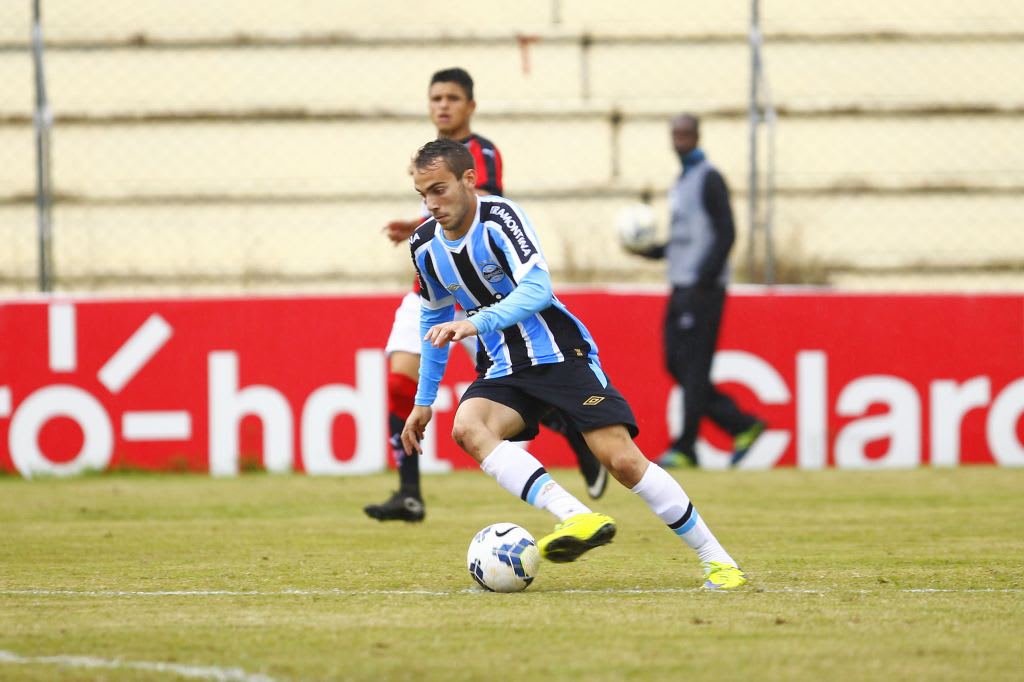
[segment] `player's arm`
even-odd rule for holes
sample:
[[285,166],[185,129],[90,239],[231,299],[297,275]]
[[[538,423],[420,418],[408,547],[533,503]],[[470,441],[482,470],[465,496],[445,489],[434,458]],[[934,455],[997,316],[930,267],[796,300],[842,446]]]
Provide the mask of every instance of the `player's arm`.
[[454,317],[454,304],[439,308],[433,308],[423,305],[420,314],[420,331],[422,336],[419,378],[414,404],[401,435],[404,450],[408,455],[422,454],[421,442],[427,425],[432,417],[432,405],[436,399],[440,382],[443,377],[448,359],[448,346],[436,347],[426,340],[431,328],[450,322]]
[[709,217],[714,235],[713,243],[705,254],[698,270],[697,288],[709,289],[715,285],[727,261],[729,253],[735,240],[735,230],[733,217],[730,205],[728,189],[722,176],[716,171],[711,171],[706,175],[702,198]]
[[630,250],[630,253],[645,258],[653,260],[657,260],[665,258],[666,254],[667,244],[658,244],[642,250]]
[[553,295],[552,283],[549,275],[544,269],[535,266],[530,269],[509,295],[496,304],[464,321],[473,326],[478,334],[484,334],[514,326],[550,306]]
[[436,399],[439,384],[444,374],[448,360],[449,351],[448,344],[434,344],[431,339],[435,329],[443,326],[454,319],[454,304],[434,310],[423,305],[420,314],[421,356],[418,388],[413,404],[430,407]]
[[421,443],[425,429],[432,416],[431,406],[436,399],[438,388],[447,364],[448,349],[434,347],[424,339],[431,328],[454,319],[454,299],[437,280],[427,249],[417,246],[419,235],[410,239],[413,261],[420,284],[421,309],[420,316],[421,348],[419,379],[413,408],[402,431],[401,439],[405,452],[410,455],[422,453]]
[[[429,213],[422,203],[419,218],[411,220],[394,220],[387,223],[380,231],[386,235],[389,240],[393,242],[396,246],[410,239],[414,233],[416,229],[425,219],[429,217]],[[413,167],[411,161],[408,171],[411,176],[413,173]]]
[[449,343],[456,342],[468,337],[495,331],[513,326],[550,306],[553,295],[551,280],[547,272],[539,267],[532,267],[520,281],[512,292],[503,300],[471,318],[458,321],[445,320],[431,327],[424,336],[425,342],[429,343],[432,351],[441,348],[447,348]]
[[412,235],[417,227],[422,221],[422,219],[414,220],[396,220],[388,222],[381,230],[386,237],[396,245],[407,241]]
[[503,195],[502,161],[500,153],[496,146],[489,144],[485,147],[476,139],[469,146],[469,150],[474,159],[474,164],[477,176],[476,192],[480,195]]

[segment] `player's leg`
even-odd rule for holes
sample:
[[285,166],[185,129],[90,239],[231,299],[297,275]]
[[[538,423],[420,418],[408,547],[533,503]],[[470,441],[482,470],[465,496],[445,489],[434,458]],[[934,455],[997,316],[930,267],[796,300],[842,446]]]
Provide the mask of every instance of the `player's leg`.
[[603,495],[607,487],[608,475],[606,470],[591,451],[582,434],[564,416],[558,409],[552,409],[541,418],[540,423],[544,426],[566,438],[575,455],[579,469],[585,481],[587,493],[592,499],[598,499]]
[[621,425],[612,425],[584,433],[594,452],[614,478],[639,496],[660,519],[696,553],[706,572],[706,587],[710,589],[727,589],[745,584],[746,580],[738,565],[719,542],[693,505],[682,486],[669,474],[656,463],[649,462],[633,441],[626,427]]
[[[632,440],[639,433],[634,415],[626,400],[610,382],[596,361],[589,363],[560,363],[565,366],[550,370],[553,380],[546,390],[547,399],[561,409],[566,417],[582,432],[590,448],[608,471],[610,475],[642,498],[659,518],[696,552],[708,575],[705,586],[715,589],[736,587],[745,582],[742,572],[697,513],[685,492],[675,479],[657,464],[649,462]],[[546,537],[537,543],[540,548]]]
[[397,520],[420,521],[425,517],[425,509],[420,488],[419,456],[407,456],[402,446],[400,436],[406,420],[412,409],[416,391],[419,367],[419,298],[417,294],[411,293],[406,295],[398,309],[386,347],[389,359],[389,371],[387,383],[389,444],[399,474],[399,489],[382,503],[369,505],[363,508],[366,515],[381,521]]
[[[599,404],[604,398],[592,394],[603,390],[595,372],[600,372],[595,359],[593,372],[588,361],[570,361],[527,368],[506,377],[474,382],[464,394],[456,419],[456,440],[480,462],[484,471],[491,475],[507,490],[534,505],[548,510],[561,520],[552,533],[540,539],[538,547],[543,557],[554,562],[571,562],[588,550],[610,543],[616,532],[615,521],[605,514],[593,512],[554,481],[544,467],[534,458],[507,441],[525,440],[537,435],[537,415],[546,413],[553,407],[563,410],[564,404],[549,399],[558,394],[565,404]],[[485,415],[494,413],[489,403],[502,405],[510,420],[488,429]]]
[[[545,468],[528,452],[507,440],[527,431],[527,422],[518,410],[489,398],[476,397],[467,389],[468,399],[464,398],[456,413],[453,428],[453,437],[458,445],[479,462],[483,471],[494,478],[502,487],[533,506],[547,510],[562,520],[576,514],[590,512],[587,507],[552,480]],[[530,430],[536,433],[536,422]]]
[[[565,437],[576,457],[579,469],[585,481],[587,493],[592,499],[598,499],[603,495],[607,487],[608,476],[606,471],[590,450],[580,432],[571,424],[556,410],[550,410],[539,419],[541,424]],[[460,344],[476,364],[479,351],[477,337],[467,337],[461,340]],[[465,312],[457,309],[455,319],[465,319]]]
[[[733,442],[732,466],[736,466],[747,455],[755,440],[765,431],[766,423],[753,415],[743,412],[729,395],[718,390],[708,376],[704,399],[704,415],[732,436]],[[709,301],[706,317],[707,341],[713,353],[717,345],[721,320],[726,297],[725,288],[719,288],[708,293]]]
[[730,396],[720,391],[712,385],[710,388],[706,406],[706,416],[732,436],[733,440],[733,449],[730,464],[735,467],[746,457],[756,440],[762,435],[766,428],[766,423],[754,415],[743,412]]
[[419,456],[405,456],[400,437],[405,423],[413,407],[416,392],[420,360],[420,355],[397,351],[390,356],[388,381],[389,441],[399,472],[400,490],[403,494],[421,499],[419,461]]
[[695,446],[701,417],[703,416],[710,383],[710,372],[714,349],[714,338],[708,325],[707,295],[695,288],[675,288],[671,296],[664,329],[666,367],[682,390],[683,417],[681,434],[658,460],[663,466],[676,466],[693,465],[697,463]]

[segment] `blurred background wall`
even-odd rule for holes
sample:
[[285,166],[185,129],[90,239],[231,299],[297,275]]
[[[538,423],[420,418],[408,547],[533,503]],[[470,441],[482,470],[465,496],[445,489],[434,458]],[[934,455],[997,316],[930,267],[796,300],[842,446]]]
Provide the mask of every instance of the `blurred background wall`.
[[[432,71],[458,64],[477,80],[475,130],[495,141],[504,155],[506,195],[523,203],[537,225],[558,283],[661,282],[662,267],[623,254],[614,229],[617,213],[648,193],[665,230],[664,194],[679,168],[669,144],[667,120],[683,109],[703,116],[702,144],[730,182],[740,235],[733,254],[740,280],[762,281],[765,249],[758,241],[753,269],[748,268],[751,49],[748,40],[752,2],[534,0],[435,4],[357,0],[41,0],[45,77],[51,113],[52,281],[54,290],[157,294],[199,291],[347,291],[406,287],[410,278],[409,256],[378,233],[385,221],[416,216],[419,206],[407,174],[408,158],[434,131],[426,115],[426,86]],[[775,279],[859,289],[1023,290],[1024,272],[1024,6],[1020,2],[772,0],[760,3],[765,84],[776,114],[773,140],[765,131],[759,139],[758,186],[774,186],[774,203],[764,202],[757,222],[772,226]],[[0,15],[0,293],[39,290],[31,0],[2,0]]]

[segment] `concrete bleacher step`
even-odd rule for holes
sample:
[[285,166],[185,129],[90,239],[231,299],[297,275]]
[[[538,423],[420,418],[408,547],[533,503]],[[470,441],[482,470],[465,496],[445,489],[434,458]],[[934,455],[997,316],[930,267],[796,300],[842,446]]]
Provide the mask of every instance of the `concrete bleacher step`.
[[[390,245],[380,234],[380,227],[392,218],[405,216],[415,207],[403,202],[346,202],[340,203],[252,205],[102,206],[59,205],[54,212],[54,258],[58,276],[93,287],[113,288],[179,280],[182,286],[223,286],[332,280],[350,287],[403,286],[410,273],[408,250]],[[832,263],[863,267],[917,269],[924,263],[962,267],[1006,264],[1014,259],[1024,201],[1008,196],[935,201],[927,198],[860,197],[855,201],[793,196],[777,206],[775,242],[779,256],[789,262]],[[525,203],[558,282],[605,280],[628,277],[658,280],[663,266],[629,256],[618,247],[615,218],[628,199],[595,197],[584,204],[537,200]],[[32,279],[36,264],[34,212],[30,206],[0,208],[0,265],[6,278]],[[654,206],[661,232],[665,230],[666,203],[659,199]],[[742,262],[745,252],[745,232],[741,234],[733,255]],[[975,218],[982,213],[988,217],[981,223]],[[738,218],[745,209],[737,205]]]
[[[524,75],[515,45],[456,47],[439,50],[428,46],[401,48],[348,47],[304,49],[287,48],[50,50],[46,63],[49,93],[55,112],[100,117],[116,114],[156,113],[294,111],[424,113],[426,85],[433,70],[457,64],[468,68],[477,80],[477,98],[482,112],[549,110],[594,107],[632,112],[684,108],[744,108],[748,94],[749,50],[743,42],[721,44],[596,45],[591,48],[585,76],[578,49],[571,45],[537,46],[531,51],[531,72]],[[764,52],[775,103],[790,107],[883,106],[896,103],[941,104],[1005,102],[1009,94],[1002,74],[1014,72],[1024,60],[1024,40],[985,46],[984,65],[969,57],[980,43],[769,44]],[[0,110],[28,111],[32,101],[31,62],[23,52],[0,52],[0,75],[13,89],[0,100]]]
[[[130,197],[136,195],[179,195],[256,194],[272,196],[361,194],[415,196],[406,168],[414,151],[433,136],[428,124],[356,122],[352,123],[269,123],[258,125],[181,124],[59,127],[53,133],[54,166],[53,177],[59,192],[86,197]],[[881,187],[893,189],[938,184],[1017,186],[1024,184],[1024,147],[1002,144],[1020,125],[1010,116],[886,120],[846,118],[781,120],[777,134],[776,180],[780,188]],[[478,130],[498,143],[503,154],[507,194],[617,183],[663,191],[679,169],[670,147],[667,121],[624,123],[618,138],[618,176],[614,175],[611,128],[599,119],[580,122],[501,122],[480,116]],[[746,187],[747,129],[744,120],[706,120],[704,138],[707,149],[734,189]],[[33,146],[30,131],[0,127],[0,140],[12,164],[0,167],[0,177],[13,190],[24,192],[33,188]]]
[[[458,4],[427,9],[417,3],[367,0],[254,3],[249,0],[173,3],[162,0],[45,1],[48,91],[57,117],[53,137],[53,179],[61,197],[54,212],[56,268],[70,280],[98,288],[171,281],[246,285],[246,281],[347,282],[347,286],[403,285],[409,258],[378,236],[380,224],[415,213],[417,203],[405,170],[409,155],[434,133],[425,115],[426,80],[435,69],[458,64],[470,69],[478,81],[476,129],[496,141],[504,154],[507,193],[525,197],[557,277],[580,280],[623,272],[659,281],[661,269],[619,251],[612,225],[630,190],[653,188],[658,216],[664,216],[663,191],[679,167],[668,145],[667,118],[678,109],[706,112],[703,142],[735,191],[736,218],[745,229],[748,139],[744,112],[749,83],[748,4],[657,0],[631,4],[579,0]],[[761,4],[768,39],[764,54],[774,99],[783,112],[778,127],[776,238],[780,254],[874,268],[910,268],[916,263],[973,265],[1020,258],[1024,220],[1024,145],[1018,144],[1024,96],[1006,79],[1024,64],[1024,15],[996,0],[962,3],[796,0]],[[35,213],[26,199],[35,190],[32,65],[27,49],[29,2],[0,2],[0,269],[6,277],[30,282],[36,269]],[[606,114],[614,109],[625,113],[615,138]],[[340,257],[354,248],[364,255],[356,266]],[[540,36],[523,52],[516,34]],[[593,36],[583,61],[579,38]]]
[[[376,0],[310,0],[253,3],[249,0],[219,0],[215,2],[168,2],[164,0],[107,0],[88,2],[73,0],[47,0],[43,7],[48,36],[55,38],[104,38],[141,34],[196,37],[228,33],[289,35],[336,30],[415,37],[428,33],[459,34],[497,27],[510,31],[604,31],[610,33],[662,32],[683,29],[694,32],[744,31],[749,20],[751,3],[746,0],[710,4],[693,0],[643,0],[637,4],[598,0],[537,0],[526,3],[457,3],[427,7],[411,0],[395,0],[384,4]],[[937,3],[926,0],[909,0],[895,4],[886,0],[862,0],[857,3],[823,2],[816,0],[791,0],[761,4],[761,14],[767,30],[827,31],[836,29],[940,31],[1021,28],[1024,19],[1007,3],[997,0]],[[27,28],[32,9],[29,2],[5,2],[0,7],[0,40],[19,35]]]

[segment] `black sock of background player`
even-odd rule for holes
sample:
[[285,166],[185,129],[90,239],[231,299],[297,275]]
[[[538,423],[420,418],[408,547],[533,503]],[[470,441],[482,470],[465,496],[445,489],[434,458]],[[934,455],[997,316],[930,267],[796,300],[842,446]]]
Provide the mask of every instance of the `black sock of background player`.
[[404,495],[420,498],[420,480],[419,455],[409,456],[405,454],[401,441],[401,434],[406,420],[391,412],[389,416],[390,443],[399,472],[400,492]]

